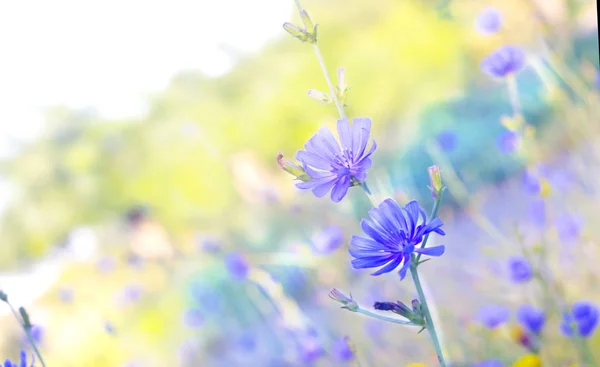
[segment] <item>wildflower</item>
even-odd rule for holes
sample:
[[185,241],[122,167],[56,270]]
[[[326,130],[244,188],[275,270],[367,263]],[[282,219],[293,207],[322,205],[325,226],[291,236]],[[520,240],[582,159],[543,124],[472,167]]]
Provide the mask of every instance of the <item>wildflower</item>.
[[475,23],[475,29],[480,33],[485,35],[492,34],[497,32],[501,29],[502,25],[502,15],[500,11],[496,8],[492,7],[487,7],[480,11],[476,18]]
[[541,189],[541,183],[539,178],[538,177],[528,170],[527,170],[523,172],[522,179],[522,183],[523,187],[526,192],[534,195],[538,195],[540,193]]
[[124,287],[120,296],[120,302],[122,305],[126,305],[134,303],[140,299],[142,295],[143,291],[143,287],[138,284],[129,284]]
[[546,317],[544,311],[533,306],[529,305],[522,305],[517,311],[517,319],[522,326],[532,333],[537,335],[540,334],[545,323]]
[[561,325],[561,331],[568,336],[573,336],[573,326],[577,331],[579,336],[586,338],[591,336],[595,330],[598,324],[600,311],[599,311],[598,307],[593,304],[586,301],[579,301],[572,304],[571,313],[565,313]]
[[192,308],[185,311],[183,317],[183,323],[188,327],[192,328],[196,328],[202,325],[204,321],[204,317],[201,311],[197,309],[193,308]]
[[313,239],[312,243],[312,247],[313,251],[319,254],[327,254],[331,253],[339,248],[344,241],[344,236],[342,231],[339,227],[335,226],[331,226],[324,229],[317,234]]
[[[4,361],[3,367],[27,367],[27,356],[25,351],[21,349],[20,354],[20,358],[19,363],[12,362],[8,359]],[[34,367],[35,358],[33,356],[32,359],[31,363],[28,367]]]
[[[378,208],[372,208],[369,212],[370,219],[361,220],[361,226],[367,237],[353,236],[350,243],[351,247],[349,251],[353,257],[352,266],[356,269],[382,267],[371,275],[375,276],[392,271],[402,264],[399,273],[401,280],[405,277],[411,262],[411,256],[413,252],[432,256],[441,256],[445,250],[444,245],[425,248],[416,248],[422,241],[424,236],[432,232],[445,235],[441,228],[443,224],[439,218],[435,218],[428,223],[425,212],[416,201],[411,201],[402,208],[392,199],[385,199]],[[418,224],[421,218],[422,223]]]
[[5,292],[1,290],[0,291],[0,300],[4,302],[8,302],[8,298]]
[[539,356],[533,354],[529,354],[521,358],[515,362],[512,366],[513,367],[541,367],[541,360]]
[[482,71],[492,77],[501,78],[516,74],[524,68],[526,60],[525,54],[522,48],[510,45],[505,45],[495,50],[482,61],[480,65]]
[[478,313],[478,318],[481,323],[488,328],[493,329],[497,327],[506,322],[509,318],[509,311],[505,307],[497,305],[489,305],[481,308]]
[[288,160],[283,158],[283,153],[279,152],[277,155],[277,162],[281,169],[296,177],[296,179],[304,182],[312,180],[310,176],[308,176],[304,168]]
[[237,339],[236,343],[238,347],[242,350],[247,353],[251,352],[255,350],[257,346],[257,342],[256,338],[252,333],[248,332],[243,332]]
[[490,360],[483,361],[473,366],[474,367],[504,367],[504,365],[500,360],[494,359],[488,359]]
[[508,261],[510,276],[511,280],[516,283],[523,283],[528,281],[532,279],[533,275],[533,270],[531,265],[528,260],[520,256],[513,256]]
[[578,215],[571,215],[567,213],[563,213],[556,218],[555,224],[558,234],[560,240],[565,243],[572,243],[576,241],[579,237],[581,230],[583,226],[583,219]]
[[334,343],[332,347],[332,354],[335,360],[339,362],[347,362],[353,359],[355,354],[349,344],[347,337],[338,338]]
[[445,130],[441,132],[436,136],[436,141],[439,147],[443,152],[448,153],[452,151],[456,148],[457,144],[457,137],[456,133],[450,130]]
[[249,270],[249,266],[247,262],[240,253],[233,253],[228,255],[225,259],[225,264],[228,271],[231,276],[236,280],[243,280],[247,277]]
[[297,183],[296,186],[301,189],[310,189],[316,197],[323,197],[331,190],[331,201],[340,202],[344,197],[351,186],[355,186],[365,181],[367,172],[372,163],[370,156],[376,148],[376,144],[374,140],[369,151],[365,152],[370,135],[371,123],[370,118],[355,118],[351,127],[347,119],[338,120],[337,127],[341,147],[330,130],[324,127],[319,130],[305,145],[305,150],[298,151],[296,158],[301,162],[311,181]]
[[355,312],[357,311],[359,307],[357,303],[353,300],[351,296],[349,297],[346,296],[338,290],[334,289],[329,293],[329,297],[334,300],[338,302],[343,304],[343,308],[347,309],[351,311]]
[[305,335],[307,336],[302,336],[297,345],[298,349],[299,359],[303,365],[309,365],[315,362],[324,355],[324,351],[321,345],[316,336],[312,335]]
[[36,344],[40,344],[42,342],[44,335],[44,330],[41,326],[37,325],[32,325],[30,331],[31,336],[33,340]]

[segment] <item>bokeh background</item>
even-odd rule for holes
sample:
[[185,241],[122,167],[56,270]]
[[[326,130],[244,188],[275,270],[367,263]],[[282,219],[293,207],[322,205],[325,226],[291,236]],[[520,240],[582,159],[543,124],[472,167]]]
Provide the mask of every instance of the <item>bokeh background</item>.
[[[426,209],[431,205],[427,166],[439,164],[448,190],[440,212],[448,236],[431,239],[447,247],[446,255],[423,265],[423,278],[442,332],[444,349],[455,366],[468,366],[491,357],[510,363],[527,352],[508,332],[514,319],[491,331],[478,318],[480,308],[498,304],[512,312],[523,303],[547,306],[539,283],[514,284],[507,273],[507,258],[526,252],[545,259],[556,289],[565,302],[584,299],[600,304],[599,236],[594,225],[599,217],[599,110],[597,5],[595,1],[559,0],[347,1],[335,0],[302,2],[319,25],[319,44],[333,80],[341,66],[351,87],[346,112],[350,117],[369,116],[373,121],[372,137],[379,143],[369,175],[372,200],[355,187],[339,205],[298,190],[274,160],[279,151],[289,159],[320,126],[335,127],[336,109],[306,97],[309,89],[327,90],[324,78],[311,47],[287,35],[281,26],[285,21],[299,22],[291,0],[271,0],[79,2],[51,1],[0,2],[0,154],[0,286],[15,306],[25,305],[31,314],[40,348],[49,366],[401,366],[417,363],[435,366],[435,356],[425,334],[411,328],[378,322],[341,309],[326,295],[333,287],[346,291],[367,309],[376,301],[409,301],[417,295],[412,285],[392,273],[377,277],[351,268],[347,244],[372,205],[389,196],[401,203],[417,198]],[[507,140],[504,122],[513,115],[505,84],[484,74],[478,65],[487,54],[506,43],[525,48],[531,62],[517,77],[523,116],[534,132],[516,148]],[[549,316],[541,352],[547,366],[567,366],[577,361],[576,350],[559,331],[560,316]],[[5,305],[0,305],[0,355],[16,359],[21,348],[28,348],[21,329]],[[484,35],[473,26],[478,13],[487,6],[494,6],[504,15],[501,31]],[[588,340],[593,349],[600,351],[600,335]],[[347,345],[357,353],[348,358]]]

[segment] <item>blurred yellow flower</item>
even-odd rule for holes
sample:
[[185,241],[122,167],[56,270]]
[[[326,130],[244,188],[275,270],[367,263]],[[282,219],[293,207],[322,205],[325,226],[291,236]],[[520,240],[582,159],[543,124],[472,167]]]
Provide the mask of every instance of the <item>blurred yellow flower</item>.
[[428,367],[425,364],[421,363],[411,363],[407,365],[405,366],[407,367]]
[[516,361],[513,365],[513,367],[541,367],[541,361],[540,357],[536,355],[531,354],[523,357]]

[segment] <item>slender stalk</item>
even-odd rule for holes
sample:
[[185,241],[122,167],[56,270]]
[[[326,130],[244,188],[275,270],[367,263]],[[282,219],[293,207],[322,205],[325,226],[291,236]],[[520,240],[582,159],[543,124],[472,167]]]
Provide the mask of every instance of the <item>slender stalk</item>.
[[[317,42],[312,45],[322,70],[325,79],[329,88],[331,97],[334,101],[336,108],[341,119],[345,119],[346,118],[343,106],[340,101],[338,97],[328,72],[318,44]],[[300,0],[295,0],[295,4],[297,8],[299,13],[301,13],[303,9]]]
[[29,343],[32,347],[38,359],[42,366],[42,367],[46,366],[42,356],[34,341],[32,336],[30,332],[30,328],[26,327],[21,320],[22,320],[10,302],[6,301],[6,302],[10,308],[15,318],[21,326],[23,329],[25,333]]
[[431,315],[422,287],[419,277],[417,268],[414,262],[410,267],[410,272],[418,294],[422,307],[425,318],[426,323],[426,327],[430,335],[437,357],[439,363],[441,367],[446,367],[446,365],[439,340],[436,331]]
[[[429,219],[430,221],[437,217],[437,214],[439,209],[443,194],[443,189],[437,196],[435,199],[431,214],[430,213]],[[430,233],[429,233],[425,235],[420,248],[424,248],[426,246]],[[420,259],[421,255],[421,254],[417,254],[416,259],[416,260],[417,265]]]

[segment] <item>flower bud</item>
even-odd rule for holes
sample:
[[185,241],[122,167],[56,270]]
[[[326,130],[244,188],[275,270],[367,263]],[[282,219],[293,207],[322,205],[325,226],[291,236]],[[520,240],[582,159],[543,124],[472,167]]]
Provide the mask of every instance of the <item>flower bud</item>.
[[23,324],[24,328],[28,330],[31,328],[31,324],[29,316],[27,312],[24,307],[20,307],[19,310],[19,312],[23,320]]
[[329,297],[334,300],[344,305],[341,307],[349,310],[353,312],[356,312],[359,308],[358,304],[353,300],[351,294],[349,298],[337,289],[333,289],[329,294]]
[[443,188],[444,188],[442,183],[441,174],[439,167],[436,165],[432,166],[431,165],[428,169],[430,180],[430,187],[429,187],[432,193],[432,197],[434,198],[438,198],[438,197],[442,192]]
[[308,97],[309,97],[321,103],[328,105],[333,105],[334,103],[333,99],[332,99],[328,93],[325,93],[314,89],[310,89],[307,93]]
[[308,42],[311,37],[311,35],[305,30],[291,23],[287,22],[283,24],[284,31],[285,29],[289,34],[303,42]]
[[294,176],[299,180],[306,182],[311,181],[311,177],[307,174],[304,168],[290,161],[283,158],[283,154],[281,152],[277,154],[277,161],[280,167],[280,168]]
[[6,293],[0,290],[0,300],[6,302],[8,302],[8,299]]

